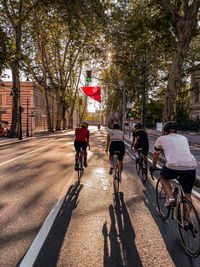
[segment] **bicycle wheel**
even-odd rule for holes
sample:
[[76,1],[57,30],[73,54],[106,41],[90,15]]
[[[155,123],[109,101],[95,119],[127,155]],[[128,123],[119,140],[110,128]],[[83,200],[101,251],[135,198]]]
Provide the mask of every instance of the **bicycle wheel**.
[[179,202],[178,207],[178,224],[181,241],[185,251],[192,257],[196,257],[199,255],[200,251],[200,221],[196,210],[192,203],[188,200],[188,199],[184,198]]
[[78,175],[78,181],[80,181],[80,179],[83,174],[84,170],[83,166],[82,155],[80,155],[79,159],[78,163],[79,161]]
[[169,208],[166,208],[165,205],[166,199],[167,201],[167,196],[164,190],[160,181],[160,179],[158,179],[156,186],[156,197],[157,205],[160,217],[164,220],[166,220],[169,216],[169,212],[170,212]]
[[115,171],[113,177],[113,181],[114,191],[115,195],[118,195],[119,189],[119,167],[117,164],[115,167]]
[[136,170],[139,175],[139,173],[141,168],[140,161],[140,157],[137,163],[137,159],[135,160],[136,166]]
[[141,173],[142,181],[145,182],[146,182],[147,178],[147,166],[145,161],[142,157],[141,164]]

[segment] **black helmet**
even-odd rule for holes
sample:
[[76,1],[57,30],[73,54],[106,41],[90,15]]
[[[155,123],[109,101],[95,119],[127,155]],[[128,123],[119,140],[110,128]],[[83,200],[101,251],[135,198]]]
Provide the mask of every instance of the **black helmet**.
[[168,133],[173,132],[177,132],[177,124],[175,122],[171,121],[167,122],[166,122],[163,128],[163,131]]
[[114,123],[113,125],[113,129],[120,129],[120,125],[118,123]]
[[135,128],[139,129],[143,128],[143,127],[141,123],[137,123],[135,126]]
[[83,128],[87,128],[88,127],[88,123],[87,122],[83,122],[82,124],[81,122],[81,127]]

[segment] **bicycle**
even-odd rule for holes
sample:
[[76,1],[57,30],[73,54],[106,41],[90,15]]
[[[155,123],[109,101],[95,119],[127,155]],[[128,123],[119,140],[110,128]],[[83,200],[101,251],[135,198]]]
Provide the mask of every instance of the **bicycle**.
[[135,161],[136,165],[136,169],[139,176],[140,173],[141,171],[141,177],[143,182],[146,182],[147,178],[147,164],[144,158],[143,152],[141,147],[140,149],[139,147],[138,151],[139,155],[138,160],[137,157]]
[[118,154],[121,152],[119,151],[115,151],[113,156],[114,162],[114,166],[113,181],[114,192],[115,196],[118,196],[119,190],[119,165]]
[[[183,247],[187,254],[194,258],[200,254],[200,222],[198,214],[192,202],[185,197],[181,184],[185,177],[186,176],[180,176],[173,180],[175,181],[170,180],[170,183],[173,189],[173,193],[175,198],[176,207],[165,207],[166,199],[167,201],[167,196],[162,186],[160,179],[157,180],[156,187],[156,198],[159,214],[162,220],[167,220],[171,212],[172,216],[171,218],[176,220],[178,224],[180,238],[182,243]],[[150,172],[153,180],[153,172]],[[159,168],[155,170],[160,170]]]
[[80,179],[84,172],[83,159],[83,152],[84,154],[82,147],[80,147],[80,151],[78,159],[78,182],[80,182]]

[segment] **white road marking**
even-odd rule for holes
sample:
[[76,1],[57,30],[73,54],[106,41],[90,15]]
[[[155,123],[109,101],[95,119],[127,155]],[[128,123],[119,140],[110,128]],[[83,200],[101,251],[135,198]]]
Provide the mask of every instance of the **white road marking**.
[[[46,239],[60,209],[65,199],[68,194],[70,188],[69,187],[69,180],[67,184],[60,195],[56,201],[53,208],[44,222],[41,228],[30,247],[24,257],[19,267],[31,267],[33,266],[42,247]],[[70,183],[74,180],[75,173],[71,178]]]
[[25,156],[31,154],[44,148],[56,143],[57,142],[61,140],[58,140],[53,143],[51,143],[47,145],[34,150],[26,153],[22,155],[7,161],[0,164],[0,167],[9,163]]
[[[66,186],[56,201],[53,208],[44,222],[41,228],[30,247],[24,257],[19,267],[28,267],[26,266],[32,267],[34,264],[43,245],[50,231],[58,213],[69,191],[69,184],[73,182],[75,179],[74,175],[77,175],[76,171],[71,177],[71,178],[70,182],[69,180]],[[88,153],[88,158],[90,158],[93,153],[89,151],[91,153]]]

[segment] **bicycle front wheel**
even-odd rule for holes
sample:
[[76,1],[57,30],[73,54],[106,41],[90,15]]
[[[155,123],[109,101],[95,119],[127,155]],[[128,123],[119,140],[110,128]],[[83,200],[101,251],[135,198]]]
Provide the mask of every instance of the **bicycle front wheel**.
[[160,179],[158,179],[156,186],[156,197],[157,205],[160,217],[164,220],[166,220],[169,216],[169,212],[170,212],[169,208],[166,208],[165,205],[167,198],[167,196],[165,192],[163,187],[162,186]]
[[199,255],[200,251],[200,221],[196,210],[192,203],[187,199],[183,198],[180,202],[178,206],[178,216],[177,221],[178,219],[178,224],[181,241],[185,251],[192,257],[196,257]]

